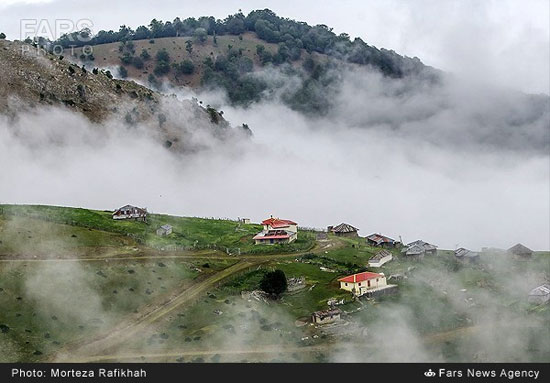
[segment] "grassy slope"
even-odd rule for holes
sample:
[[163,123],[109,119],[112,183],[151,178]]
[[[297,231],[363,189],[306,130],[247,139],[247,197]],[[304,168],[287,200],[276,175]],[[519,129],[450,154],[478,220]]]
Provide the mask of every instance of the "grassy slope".
[[[57,245],[56,239],[63,239],[65,247],[71,247],[70,242],[87,243],[93,247],[96,239],[95,246],[113,243],[121,250],[120,244],[130,247],[136,242],[149,246],[168,249],[176,245],[177,249],[188,248],[204,249],[208,248],[224,250],[228,247],[233,253],[240,249],[242,253],[265,254],[306,250],[312,247],[314,242],[314,234],[307,232],[301,232],[297,241],[289,245],[255,246],[251,238],[262,229],[261,225],[255,224],[242,225],[235,221],[197,218],[150,214],[147,224],[129,220],[113,221],[110,211],[98,211],[78,208],[32,205],[0,205],[0,218],[5,230],[0,248],[0,252],[15,248],[24,240],[23,236],[44,235],[53,227],[63,238],[52,236],[52,247]],[[173,233],[166,237],[156,236],[156,228],[167,223],[173,225]],[[83,236],[82,228],[96,230]],[[8,220],[17,223],[13,225],[5,223]],[[37,229],[37,234],[33,234],[33,228]],[[40,221],[46,222],[41,226]],[[45,238],[42,242],[49,242]]]
[[119,263],[97,262],[75,265],[14,262],[0,264],[0,324],[10,328],[6,333],[0,333],[0,344],[12,343],[17,345],[17,351],[4,354],[0,349],[0,361],[25,361],[40,360],[42,356],[33,354],[37,351],[46,355],[62,347],[64,343],[107,329],[142,306],[169,295],[176,287],[191,283],[198,276],[214,272],[230,265],[234,260],[209,262],[209,268],[202,267],[202,262],[167,260],[160,262],[148,260]]

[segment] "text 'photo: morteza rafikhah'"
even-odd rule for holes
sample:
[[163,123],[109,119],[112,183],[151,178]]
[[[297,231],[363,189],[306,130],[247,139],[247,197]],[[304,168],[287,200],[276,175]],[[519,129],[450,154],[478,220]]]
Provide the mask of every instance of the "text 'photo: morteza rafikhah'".
[[550,24],[550,3],[546,0],[519,1],[429,0],[272,1],[100,0],[87,4],[71,0],[9,0],[0,2],[0,380],[168,381],[196,374],[209,381],[216,374],[250,379],[277,374],[303,374],[325,380],[368,374],[373,379],[417,381],[538,381],[550,378]]

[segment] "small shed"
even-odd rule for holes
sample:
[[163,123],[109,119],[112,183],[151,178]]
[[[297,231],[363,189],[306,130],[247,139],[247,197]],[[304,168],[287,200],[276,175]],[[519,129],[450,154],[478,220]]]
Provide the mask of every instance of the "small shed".
[[525,246],[519,243],[514,246],[508,249],[507,252],[514,255],[527,258],[527,257],[531,257],[533,253],[533,251]]
[[331,232],[337,236],[352,237],[357,237],[359,229],[356,228],[346,223],[342,223],[336,226],[329,226],[327,227],[327,231]]
[[323,324],[332,323],[336,321],[341,319],[341,310],[336,308],[332,309],[320,311],[317,311],[312,314],[312,322],[318,324]]
[[250,218],[239,218],[239,223],[244,224],[250,224],[251,222]]
[[163,225],[156,230],[156,234],[159,236],[167,236],[171,234],[172,232],[172,226],[168,224],[164,224],[166,225]]
[[529,303],[540,304],[545,304],[549,302],[550,300],[550,284],[544,284],[542,285],[537,287],[532,290],[529,294],[528,299]]

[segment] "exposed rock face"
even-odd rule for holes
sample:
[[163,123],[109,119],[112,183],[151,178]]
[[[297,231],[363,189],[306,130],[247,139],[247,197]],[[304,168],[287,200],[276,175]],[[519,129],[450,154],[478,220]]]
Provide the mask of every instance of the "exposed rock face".
[[207,110],[194,102],[163,95],[131,81],[112,79],[108,72],[79,66],[69,62],[61,56],[52,55],[31,45],[16,41],[0,40],[0,113],[8,116],[13,119],[20,113],[42,107],[61,107],[83,114],[93,123],[100,124],[108,120],[118,121],[128,128],[140,126],[167,148],[174,151],[195,150],[208,145],[210,140],[223,140],[235,137],[239,138],[248,136],[244,129],[232,129],[219,113],[212,109]]

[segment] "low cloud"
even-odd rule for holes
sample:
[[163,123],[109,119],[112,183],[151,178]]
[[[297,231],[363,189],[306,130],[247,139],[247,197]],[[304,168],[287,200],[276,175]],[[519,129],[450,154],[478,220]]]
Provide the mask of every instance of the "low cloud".
[[[236,108],[226,105],[220,93],[204,93],[197,95],[204,103],[215,105],[234,126],[247,122],[255,135],[251,138],[215,136],[198,124],[189,123],[190,116],[169,105],[163,107],[173,126],[186,128],[177,132],[183,143],[190,142],[201,149],[178,154],[165,149],[151,127],[136,125],[131,128],[116,120],[94,125],[67,110],[51,108],[21,114],[16,120],[0,119],[0,163],[4,164],[0,177],[1,202],[53,204],[108,209],[127,203],[146,206],[152,211],[179,215],[231,217],[248,216],[257,222],[270,214],[293,219],[305,226],[323,227],[344,221],[360,227],[362,235],[379,232],[408,241],[421,238],[445,248],[453,248],[457,245],[478,249],[484,246],[508,247],[520,241],[533,249],[549,249],[549,164],[547,151],[549,134],[547,98],[532,99],[525,95],[470,88],[454,78],[431,86],[419,80],[389,80],[372,71],[357,69],[344,77],[333,101],[334,107],[328,115],[308,117],[289,109],[275,98],[246,108]],[[193,95],[187,91],[178,95],[187,98]]]

